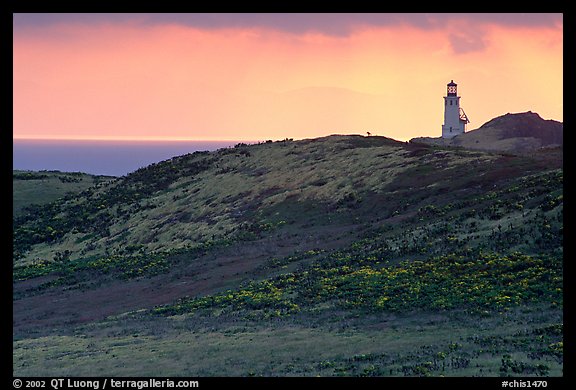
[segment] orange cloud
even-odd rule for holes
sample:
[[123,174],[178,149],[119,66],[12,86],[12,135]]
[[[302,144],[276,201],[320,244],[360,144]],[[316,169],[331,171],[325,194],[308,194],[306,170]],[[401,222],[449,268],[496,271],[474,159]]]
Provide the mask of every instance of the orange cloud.
[[[160,138],[212,140],[222,139],[247,140],[315,137],[335,133],[372,133],[404,140],[417,136],[440,136],[445,84],[453,78],[458,84],[463,106],[473,122],[471,129],[498,115],[525,110],[536,111],[546,118],[562,120],[562,28],[541,27],[507,28],[485,24],[459,35],[458,24],[426,30],[407,25],[359,28],[346,35],[328,35],[317,32],[294,33],[266,28],[238,28],[202,29],[173,24],[148,26],[127,23],[88,25],[57,24],[44,34],[14,36],[14,138]],[[454,47],[466,44],[474,47],[470,50]]]

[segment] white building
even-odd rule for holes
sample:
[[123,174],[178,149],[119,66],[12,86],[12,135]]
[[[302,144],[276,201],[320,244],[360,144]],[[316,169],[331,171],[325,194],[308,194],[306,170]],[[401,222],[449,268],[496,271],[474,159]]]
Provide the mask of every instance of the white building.
[[451,138],[456,136],[465,132],[466,125],[469,121],[462,108],[460,108],[460,96],[457,96],[457,85],[452,79],[451,82],[447,84],[447,96],[444,97],[445,102],[444,117],[444,123],[442,126],[442,138]]

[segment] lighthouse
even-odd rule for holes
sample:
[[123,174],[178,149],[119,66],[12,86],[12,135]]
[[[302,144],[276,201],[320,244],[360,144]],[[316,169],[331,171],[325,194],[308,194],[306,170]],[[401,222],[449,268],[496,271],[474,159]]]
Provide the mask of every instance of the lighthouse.
[[469,121],[464,111],[460,106],[460,97],[457,93],[457,85],[452,79],[451,82],[447,84],[447,94],[444,98],[445,105],[444,110],[444,123],[442,126],[442,138],[452,138],[465,132],[466,125]]

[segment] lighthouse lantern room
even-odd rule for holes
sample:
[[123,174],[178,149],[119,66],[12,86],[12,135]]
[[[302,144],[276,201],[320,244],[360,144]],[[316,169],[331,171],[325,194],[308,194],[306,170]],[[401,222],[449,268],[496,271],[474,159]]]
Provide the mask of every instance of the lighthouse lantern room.
[[444,113],[444,123],[442,126],[442,138],[452,138],[465,132],[466,125],[469,121],[464,111],[460,106],[460,96],[457,95],[457,85],[452,79],[451,82],[447,84],[447,96],[444,97],[445,104]]

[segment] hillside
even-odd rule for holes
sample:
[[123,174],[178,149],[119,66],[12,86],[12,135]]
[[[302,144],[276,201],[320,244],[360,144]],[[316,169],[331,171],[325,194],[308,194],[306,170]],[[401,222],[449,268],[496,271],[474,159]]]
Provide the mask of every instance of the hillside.
[[43,206],[33,208],[14,219],[14,374],[87,375],[351,375],[358,376],[481,375],[562,375],[562,322],[563,186],[562,158],[550,150],[529,156],[513,156],[400,142],[382,137],[332,136],[318,139],[271,142],[174,157]]
[[13,170],[13,216],[17,216],[21,214],[24,207],[35,205],[43,205],[54,201],[66,195],[78,193],[100,182],[113,179],[112,177],[90,175],[78,172],[71,172],[47,171],[37,172]]
[[532,152],[545,147],[549,148],[562,147],[563,143],[563,123],[552,120],[544,120],[536,113],[529,111],[524,113],[506,114],[495,118],[487,122],[478,128],[449,139],[423,137],[414,139],[411,141],[447,146],[454,146],[469,149],[518,153]]

